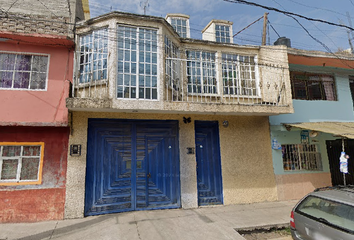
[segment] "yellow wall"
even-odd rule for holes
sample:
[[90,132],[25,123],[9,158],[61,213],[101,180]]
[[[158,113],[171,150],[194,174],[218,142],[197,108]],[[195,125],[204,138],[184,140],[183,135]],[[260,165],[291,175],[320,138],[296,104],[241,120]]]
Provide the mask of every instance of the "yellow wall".
[[[68,156],[67,187],[65,217],[70,218],[83,217],[84,201],[86,156],[87,134],[87,128],[88,118],[144,119],[163,119],[178,120],[180,129],[179,134],[181,189],[181,198],[182,208],[193,208],[197,207],[197,195],[196,162],[195,155],[188,155],[186,148],[195,146],[194,135],[194,120],[208,120],[219,121],[220,141],[222,172],[224,196],[224,204],[248,203],[277,200],[277,193],[275,179],[272,164],[271,150],[268,117],[250,117],[207,115],[152,114],[132,113],[106,113],[74,112],[72,115],[72,125],[73,133],[70,137],[69,144],[82,144],[82,155],[79,157],[74,157]],[[183,116],[192,118],[192,122],[188,124],[183,124]],[[226,119],[230,125],[226,128],[221,125]]]

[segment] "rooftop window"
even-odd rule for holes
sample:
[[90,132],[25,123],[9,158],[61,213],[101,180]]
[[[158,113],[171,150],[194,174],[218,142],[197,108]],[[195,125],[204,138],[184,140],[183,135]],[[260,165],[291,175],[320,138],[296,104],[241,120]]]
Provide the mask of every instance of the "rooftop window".
[[215,25],[216,42],[229,43],[230,43],[230,28],[229,26],[221,25]]

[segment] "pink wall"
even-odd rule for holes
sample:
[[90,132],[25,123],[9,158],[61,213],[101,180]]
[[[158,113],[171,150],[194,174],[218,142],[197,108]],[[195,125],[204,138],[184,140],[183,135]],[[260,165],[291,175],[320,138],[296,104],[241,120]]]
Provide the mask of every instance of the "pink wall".
[[282,201],[293,200],[298,200],[300,199],[317,188],[331,186],[331,173],[324,173],[314,173],[296,174],[276,175],[276,179],[278,194],[278,200]]
[[52,40],[52,46],[44,45],[36,45],[26,44],[22,42],[1,42],[0,47],[0,51],[4,51],[28,53],[40,53],[49,54],[49,71],[46,91],[11,90],[0,89],[0,125],[7,125],[48,126],[68,126],[68,111],[65,104],[65,100],[68,96],[69,90],[69,80],[72,81],[73,69],[73,46],[65,46]]

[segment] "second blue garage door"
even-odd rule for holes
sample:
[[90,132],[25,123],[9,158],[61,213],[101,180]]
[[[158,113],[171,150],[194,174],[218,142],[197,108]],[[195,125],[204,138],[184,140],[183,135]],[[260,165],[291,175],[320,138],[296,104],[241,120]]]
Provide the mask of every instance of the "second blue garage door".
[[178,130],[178,121],[119,120],[103,119],[89,119],[88,128],[87,162],[86,177],[85,206],[85,216],[119,212],[137,210],[172,208],[180,208],[179,161]]

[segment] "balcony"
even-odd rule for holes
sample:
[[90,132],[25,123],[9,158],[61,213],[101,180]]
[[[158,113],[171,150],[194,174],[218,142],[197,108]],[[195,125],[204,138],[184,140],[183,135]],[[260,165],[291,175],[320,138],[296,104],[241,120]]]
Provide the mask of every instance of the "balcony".
[[[247,69],[254,69],[255,72],[243,73],[233,69],[230,74],[226,69],[216,72],[216,77],[205,76],[202,81],[190,75],[188,71],[193,72],[188,67],[188,61],[184,59],[166,59],[166,65],[171,64],[178,72],[168,74],[162,73],[159,81],[154,84],[146,84],[142,86],[131,85],[125,86],[118,86],[117,79],[118,75],[115,70],[108,73],[107,79],[94,80],[94,71],[89,74],[87,82],[80,82],[80,76],[78,75],[72,89],[72,97],[67,99],[67,107],[73,111],[154,112],[159,113],[163,112],[178,113],[212,114],[235,115],[273,115],[292,112],[291,95],[289,91],[289,77],[286,69],[260,64],[249,65]],[[215,66],[221,65],[215,62]]]

